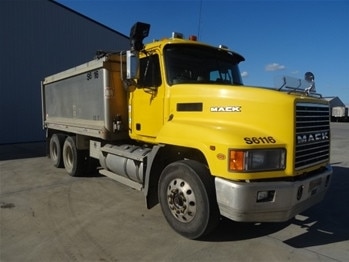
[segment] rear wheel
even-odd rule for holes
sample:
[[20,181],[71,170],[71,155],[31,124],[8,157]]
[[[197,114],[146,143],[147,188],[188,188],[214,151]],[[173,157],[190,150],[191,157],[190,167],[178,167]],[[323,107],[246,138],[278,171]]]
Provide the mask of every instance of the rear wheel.
[[160,177],[158,191],[159,199],[162,211],[168,223],[175,231],[184,236],[191,239],[197,239],[206,235],[212,231],[218,224],[220,217],[216,200],[213,177],[211,176],[209,171],[205,166],[198,162],[190,160],[185,160],[173,163],[167,166],[163,171]]
[[49,154],[50,158],[54,165],[56,167],[60,168],[64,166],[63,161],[62,151],[64,140],[64,135],[60,134],[53,134],[51,138],[50,137],[49,150]]
[[85,151],[77,150],[75,142],[75,138],[68,136],[65,140],[63,148],[63,158],[64,166],[69,175],[74,176],[81,176],[85,174],[86,168],[86,164],[87,155]]

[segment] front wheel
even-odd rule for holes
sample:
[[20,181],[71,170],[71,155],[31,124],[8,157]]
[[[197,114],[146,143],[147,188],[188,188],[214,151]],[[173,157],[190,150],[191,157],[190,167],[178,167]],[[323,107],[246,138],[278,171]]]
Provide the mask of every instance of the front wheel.
[[205,166],[198,162],[190,160],[183,160],[168,165],[163,171],[160,177],[158,191],[159,199],[163,214],[171,227],[178,233],[190,239],[197,239],[206,235],[212,231],[218,224],[220,216],[216,200],[213,177],[211,176],[209,171]]

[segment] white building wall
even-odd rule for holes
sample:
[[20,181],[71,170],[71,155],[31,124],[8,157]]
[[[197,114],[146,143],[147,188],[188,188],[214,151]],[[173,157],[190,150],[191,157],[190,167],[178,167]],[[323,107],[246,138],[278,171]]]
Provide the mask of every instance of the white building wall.
[[40,83],[44,77],[83,63],[92,59],[97,50],[124,50],[129,48],[129,41],[128,37],[102,25],[59,4],[49,0],[0,0],[0,50],[1,54],[0,63],[0,144],[40,141],[45,140],[45,135],[42,129]]

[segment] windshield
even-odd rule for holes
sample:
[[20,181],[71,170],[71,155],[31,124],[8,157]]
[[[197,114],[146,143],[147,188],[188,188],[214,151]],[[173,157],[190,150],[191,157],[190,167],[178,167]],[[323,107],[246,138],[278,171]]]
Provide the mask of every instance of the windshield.
[[242,85],[242,81],[238,65],[239,62],[244,60],[244,58],[237,54],[216,48],[195,45],[177,44],[172,45],[167,45],[164,51],[166,67],[167,67],[167,81],[170,85],[186,83],[220,84],[231,85],[233,84],[238,85]]

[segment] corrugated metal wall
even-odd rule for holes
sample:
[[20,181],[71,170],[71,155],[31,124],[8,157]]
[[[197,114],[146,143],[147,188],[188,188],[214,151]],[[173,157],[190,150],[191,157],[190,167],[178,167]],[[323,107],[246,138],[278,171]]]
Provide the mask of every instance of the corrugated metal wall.
[[129,41],[127,37],[115,31],[85,17],[57,3],[47,0],[0,0],[0,7],[0,119],[0,144],[40,141],[45,139],[44,131],[42,130],[40,82],[44,77],[80,64],[93,59],[96,50],[124,50],[129,48]]
[[340,107],[345,107],[345,104],[341,101],[339,97],[335,97],[329,100],[330,102],[330,106],[333,107],[342,106]]

